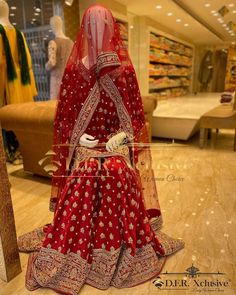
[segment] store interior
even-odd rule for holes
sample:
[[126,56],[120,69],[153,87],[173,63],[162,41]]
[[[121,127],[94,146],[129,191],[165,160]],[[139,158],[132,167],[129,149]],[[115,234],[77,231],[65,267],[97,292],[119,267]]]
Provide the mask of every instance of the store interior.
[[[186,277],[185,270],[193,265],[213,279],[223,279],[230,282],[228,287],[202,290],[203,294],[219,294],[219,289],[228,295],[235,294],[236,290],[236,240],[235,231],[236,217],[235,213],[236,199],[236,51],[236,2],[232,0],[200,0],[196,1],[182,0],[67,0],[9,0],[9,21],[23,33],[28,47],[37,94],[27,92],[17,101],[11,97],[11,92],[0,90],[0,122],[3,130],[14,132],[18,143],[16,156],[10,157],[8,152],[6,165],[9,182],[10,200],[6,200],[0,193],[0,202],[8,212],[0,217],[0,294],[6,295],[15,294],[56,294],[47,288],[37,290],[32,293],[25,288],[25,276],[29,254],[20,253],[20,264],[16,253],[14,259],[7,258],[10,248],[16,247],[16,238],[38,227],[51,222],[53,213],[49,211],[49,202],[51,191],[51,177],[53,170],[51,163],[53,131],[53,122],[55,115],[57,99],[64,68],[81,23],[84,12],[90,5],[100,3],[111,10],[119,26],[121,37],[128,51],[136,72],[143,103],[153,162],[153,167],[163,219],[163,227],[166,233],[185,241],[185,247],[165,262],[162,272],[182,273],[177,278],[182,279]],[[159,291],[151,279],[143,284],[132,288],[100,290],[85,284],[80,294],[155,294]],[[196,294],[195,288],[176,291],[170,288],[165,294]],[[59,70],[55,70],[55,58],[59,59],[58,55],[54,55],[55,47],[63,56]],[[16,236],[8,235],[4,229],[8,222]],[[69,42],[61,44],[56,42],[55,36],[63,39]],[[0,57],[4,47],[0,45]],[[222,273],[221,277],[217,278],[217,273]],[[0,25],[2,15],[0,10]]]

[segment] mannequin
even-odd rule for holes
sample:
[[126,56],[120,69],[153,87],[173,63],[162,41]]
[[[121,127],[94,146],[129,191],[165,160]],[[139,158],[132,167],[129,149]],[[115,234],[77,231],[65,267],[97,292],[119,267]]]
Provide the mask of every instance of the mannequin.
[[63,29],[63,24],[62,20],[60,16],[54,15],[56,16],[51,17],[50,20],[50,25],[56,38],[61,38],[68,39],[68,37],[66,37],[64,33],[62,27]]
[[[93,5],[85,11],[77,38],[63,76],[56,115],[54,121],[53,160],[58,160],[58,170],[53,174],[51,208],[55,210],[53,221],[49,226],[39,247],[29,257],[25,282],[28,290],[32,291],[42,287],[51,289],[60,294],[78,294],[85,283],[102,290],[106,290],[111,286],[118,288],[125,288],[138,285],[159,275],[167,257],[184,247],[183,241],[169,237],[160,231],[162,221],[154,179],[148,182],[143,178],[150,169],[138,169],[134,166],[142,161],[151,162],[150,150],[143,149],[139,143],[148,138],[142,101],[134,68],[120,36],[120,33],[111,12],[101,5]],[[77,143],[85,133],[99,138],[99,146],[94,149],[85,148]],[[121,146],[115,151],[111,152],[106,149],[114,149],[119,143],[123,130],[129,141],[129,145]],[[147,207],[144,196],[155,199],[156,206]],[[73,161],[68,165],[71,150],[78,161],[78,165]],[[86,55],[89,67],[85,68],[84,59]],[[152,186],[151,190],[145,191],[147,186]],[[110,138],[115,138],[107,145]]]
[[56,99],[58,95],[61,81],[65,66],[70,53],[73,46],[73,42],[70,38],[66,37],[63,31],[63,24],[62,19],[58,16],[53,16],[50,20],[50,25],[52,29],[56,39],[49,41],[48,52],[48,56],[49,60],[46,64],[46,70],[50,72],[50,99]]
[[[88,61],[88,60],[87,56],[83,58],[83,63],[86,68],[90,68],[96,63],[97,57],[96,58],[97,52],[103,51],[102,50],[102,46],[103,40],[102,36],[104,35],[105,25],[103,19],[98,19],[96,21],[99,28],[99,32],[100,39],[97,40],[95,36],[94,40],[92,37],[92,44],[93,48],[96,48],[96,50],[93,50],[92,55],[93,56],[92,61]],[[110,138],[106,144],[106,150],[111,152],[119,147],[119,145],[123,144],[126,139],[126,134],[123,132],[121,132]],[[80,138],[79,142],[81,146],[87,147],[88,148],[92,148],[96,147],[99,142],[99,140],[94,138],[94,137],[86,133],[84,133]],[[96,36],[97,31],[91,31],[91,34]]]
[[208,50],[205,54],[201,62],[201,63],[198,75],[198,80],[201,84],[200,92],[207,92],[207,89],[210,82],[212,78],[213,74],[213,52],[210,50]]
[[[32,101],[33,97],[37,95],[30,54],[23,34],[9,22],[9,6],[4,0],[0,0],[0,107],[3,107],[4,105]],[[18,145],[14,133],[10,131],[3,131],[4,144],[8,160],[14,163],[18,156],[17,149]]]
[[2,26],[12,27],[12,25],[9,20],[9,7],[7,3],[3,0],[0,0],[0,24],[4,25]]
[[6,104],[17,103],[25,102],[33,100],[33,96],[37,96],[37,93],[32,67],[31,57],[29,52],[28,47],[23,34],[12,25],[9,20],[9,7],[6,1],[0,0],[0,23],[1,27],[0,34],[0,58],[1,62],[0,81],[0,107]]

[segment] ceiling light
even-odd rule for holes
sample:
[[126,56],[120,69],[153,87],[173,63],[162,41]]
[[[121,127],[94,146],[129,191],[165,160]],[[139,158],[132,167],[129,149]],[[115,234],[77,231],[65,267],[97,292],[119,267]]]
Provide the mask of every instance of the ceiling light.
[[228,26],[224,23],[224,24],[221,25],[224,27]]
[[181,22],[181,19],[176,19],[176,22]]
[[36,21],[35,17],[34,19],[33,17],[32,21]]
[[234,40],[233,42],[231,42],[232,45],[236,45],[235,44]]
[[225,5],[221,7],[218,11],[218,12],[223,18],[228,12],[229,14],[229,10]]
[[16,10],[18,8],[16,6],[12,6],[10,7],[12,10]]
[[234,7],[234,4],[232,3],[227,6],[231,7]]
[[208,3],[204,4],[205,7],[209,7],[212,6]]
[[14,13],[10,13],[10,16],[15,16],[15,14]]
[[72,6],[73,2],[73,0],[65,0],[65,4],[69,5],[67,6]]
[[217,12],[213,14],[215,15],[213,16],[218,16],[220,14]]
[[236,12],[236,10],[233,10],[232,13],[235,14]]
[[12,23],[13,25],[17,25],[17,23],[15,22]]
[[157,9],[161,9],[163,7],[161,5],[157,5],[156,8]]
[[34,10],[37,12],[41,12],[41,0],[34,0]]
[[188,27],[190,25],[187,23],[183,25],[186,27]]
[[40,14],[36,12],[35,11],[34,15],[37,16]]
[[132,25],[130,25],[130,29],[133,29],[135,27]]
[[214,10],[211,11],[212,15],[213,14],[217,12]]
[[228,31],[230,30],[228,27],[224,28]]
[[169,16],[172,16],[173,14],[174,13],[170,12],[166,14]]

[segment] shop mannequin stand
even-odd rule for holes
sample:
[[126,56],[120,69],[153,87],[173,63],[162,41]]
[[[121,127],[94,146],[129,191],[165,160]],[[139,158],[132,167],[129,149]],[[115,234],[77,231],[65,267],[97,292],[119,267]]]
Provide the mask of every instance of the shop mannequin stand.
[[63,31],[63,23],[62,19],[58,16],[53,16],[50,20],[50,25],[55,36],[55,39],[49,42],[48,51],[48,56],[49,60],[46,64],[46,70],[50,72],[50,99],[56,99],[59,91],[61,80],[67,60],[73,46],[73,41],[66,36]]
[[63,22],[60,16],[54,15],[56,16],[51,17],[50,21],[50,25],[56,38],[61,38],[68,39],[68,36],[67,38],[63,31]]
[[0,24],[4,26],[12,27],[12,25],[9,20],[9,7],[7,3],[3,0],[0,0]]

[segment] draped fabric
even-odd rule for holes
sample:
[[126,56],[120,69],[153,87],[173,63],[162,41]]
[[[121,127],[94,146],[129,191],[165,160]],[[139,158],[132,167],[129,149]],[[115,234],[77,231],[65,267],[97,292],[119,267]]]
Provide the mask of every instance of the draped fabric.
[[[144,147],[140,146],[140,142],[148,143],[148,136],[143,109],[142,101],[136,76],[133,66],[126,48],[122,41],[118,27],[110,11],[101,7],[91,13],[89,8],[83,18],[80,30],[68,61],[61,84],[59,99],[54,125],[54,145],[53,150],[55,155],[53,161],[58,170],[54,173],[52,184],[52,193],[50,205],[51,211],[55,210],[58,198],[65,184],[66,177],[70,173],[75,149],[81,136],[86,130],[100,99],[102,88],[115,105],[119,119],[118,129],[114,128],[113,134],[119,131],[124,131],[127,135],[131,147],[130,152],[132,159],[132,163],[138,167],[140,173],[143,177],[142,186],[146,187],[147,197],[153,199],[153,205],[159,208],[157,193],[152,170],[151,169],[151,156],[149,147]],[[107,140],[107,136],[100,140],[100,146],[104,144]],[[148,169],[142,167],[144,161],[149,164]],[[145,183],[145,179],[149,179],[149,183]]]
[[31,101],[33,101],[33,97],[37,95],[37,90],[36,88],[30,53],[23,33],[18,30],[14,27],[9,27],[0,25],[0,107],[1,107],[7,104],[21,103]]
[[19,60],[21,71],[21,83],[24,85],[30,84],[31,80],[30,81],[29,65],[27,57],[26,48],[23,36],[21,32],[16,28],[15,27],[17,38],[17,43],[19,56]]
[[73,42],[71,39],[67,38],[62,38],[56,37],[55,39],[50,41],[48,47],[48,57],[49,59],[45,66],[46,70],[50,72],[50,99],[57,99],[58,97],[61,82],[65,67],[69,56],[73,46]]
[[17,77],[14,64],[13,58],[11,52],[10,46],[9,43],[4,27],[0,24],[0,33],[3,41],[3,45],[7,62],[7,77],[9,81],[12,81]]
[[[21,82],[23,85],[30,84],[30,78],[29,67],[28,63],[27,56],[24,39],[22,33],[16,28],[15,27],[17,42],[17,46],[18,50],[20,67],[21,77]],[[13,58],[12,55],[10,46],[6,32],[3,26],[0,23],[0,34],[2,37],[4,50],[5,52],[7,64],[7,76],[9,81],[12,81],[17,78],[17,76]]]
[[[113,17],[110,11],[98,4],[87,9],[84,15],[80,31],[65,70],[60,91],[60,96],[54,126],[54,161],[59,168],[54,174],[51,204],[51,208],[55,210],[53,222],[48,225],[41,245],[35,243],[37,251],[30,254],[26,277],[26,286],[30,291],[42,287],[47,287],[63,294],[77,294],[85,283],[101,289],[106,289],[112,286],[119,288],[131,287],[149,280],[160,273],[167,256],[184,247],[183,241],[169,237],[160,231],[161,216],[152,169],[142,169],[143,165],[151,162],[151,154],[146,142],[147,134],[141,97],[134,69],[127,52],[123,45]],[[121,131],[126,132],[127,142],[112,152],[106,151],[105,144],[110,138]],[[98,146],[91,148],[80,146],[79,139],[84,132],[99,140]],[[35,236],[39,237],[39,232],[35,232]],[[148,175],[148,181],[143,184]]]

